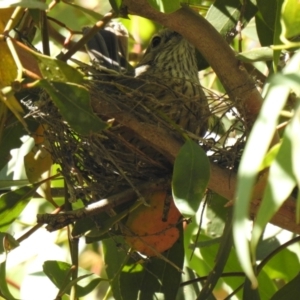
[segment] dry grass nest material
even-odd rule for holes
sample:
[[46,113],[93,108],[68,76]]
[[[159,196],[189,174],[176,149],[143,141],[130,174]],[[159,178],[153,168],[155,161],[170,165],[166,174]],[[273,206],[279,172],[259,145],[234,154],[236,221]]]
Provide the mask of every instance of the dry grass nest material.
[[[151,92],[144,92],[139,88],[130,88],[126,77],[120,76],[114,76],[100,73],[87,83],[91,98],[92,107],[98,116],[105,121],[113,119],[112,126],[106,130],[86,136],[80,136],[64,121],[59,112],[47,95],[44,93],[34,111],[33,115],[42,124],[47,124],[45,135],[49,142],[49,149],[55,162],[61,166],[61,171],[68,186],[71,201],[79,199],[89,202],[98,200],[145,182],[165,177],[171,177],[172,165],[166,153],[162,153],[153,148],[145,140],[143,136],[138,136],[132,129],[127,126],[126,120],[138,121],[144,124],[149,124],[154,128],[166,131],[173,138],[184,144],[184,134],[196,141],[207,151],[213,161],[227,168],[234,168],[238,164],[243,143],[243,123],[235,112],[234,104],[224,97],[220,97],[206,92],[210,108],[210,115],[196,119],[197,112],[202,110],[202,102],[197,99],[185,99],[183,95],[173,91],[159,83],[152,82],[154,89],[159,88],[171,93],[173,97],[166,102],[158,101]],[[184,115],[192,120],[192,127],[183,129],[176,124],[177,112]],[[198,128],[207,124],[207,119],[210,124],[209,129],[202,138],[198,132],[191,132],[189,128]],[[228,145],[228,139],[235,135],[234,145]],[[229,121],[228,114],[233,116],[233,121]],[[172,110],[172,115],[168,114],[168,110]],[[131,83],[136,79],[130,78]],[[222,126],[226,123],[227,129]]]

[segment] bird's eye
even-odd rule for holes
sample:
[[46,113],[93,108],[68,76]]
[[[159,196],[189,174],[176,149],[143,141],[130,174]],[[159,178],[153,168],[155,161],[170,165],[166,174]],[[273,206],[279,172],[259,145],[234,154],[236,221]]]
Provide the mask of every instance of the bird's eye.
[[151,41],[152,45],[153,49],[154,48],[158,46],[159,45],[161,41],[161,37],[157,36],[156,36],[152,39],[152,43]]

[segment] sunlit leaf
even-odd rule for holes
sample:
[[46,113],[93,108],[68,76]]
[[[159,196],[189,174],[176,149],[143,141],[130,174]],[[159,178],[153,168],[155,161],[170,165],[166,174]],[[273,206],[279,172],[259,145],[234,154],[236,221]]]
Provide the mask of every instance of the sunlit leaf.
[[38,84],[46,90],[64,118],[74,130],[80,134],[87,135],[93,132],[98,132],[103,130],[109,127],[109,125],[96,116],[96,115],[92,110],[90,102],[90,96],[88,91],[85,87],[78,85],[72,84],[68,84],[61,82],[49,82],[45,80],[41,80]]
[[254,49],[247,51],[239,53],[235,56],[240,60],[246,62],[266,61],[269,61],[273,59],[273,51],[271,48],[267,47],[262,47],[260,48]]
[[25,186],[1,195],[0,198],[0,231],[6,231],[10,225],[20,214],[27,205],[31,199],[35,192],[38,186],[35,185],[31,186]]
[[281,143],[277,143],[279,144],[274,145],[268,152],[265,156],[259,170],[260,171],[264,170],[266,168],[270,167],[270,166],[274,160],[276,156],[277,155],[281,145]]
[[265,226],[287,198],[290,195],[296,184],[296,179],[293,173],[292,156],[292,145],[294,137],[291,127],[292,121],[286,128],[281,146],[275,159],[270,168],[268,181],[262,201],[254,223],[251,245],[253,250],[254,251]]
[[166,0],[148,0],[149,4],[158,10],[165,13],[170,13],[180,8],[180,5],[181,1],[177,0],[172,1]]
[[281,84],[282,75],[278,74],[273,80],[269,88],[269,91],[257,120],[253,127],[243,154],[238,173],[237,199],[235,203],[234,222],[233,228],[235,243],[240,261],[246,274],[251,280],[253,285],[257,287],[257,282],[252,267],[248,243],[245,232],[249,231],[248,222],[248,209],[251,199],[252,189],[257,177],[257,173],[269,146],[276,129],[277,122],[280,112],[284,105],[289,92],[289,87]]
[[[43,143],[43,146],[39,145],[35,145],[28,154],[24,155],[24,165],[27,177],[30,183],[35,183],[43,180],[50,177],[51,173],[51,169],[53,162],[52,157],[48,150],[46,150],[45,143]],[[37,192],[49,202],[56,206],[57,206],[54,201],[51,195],[51,191],[50,180],[48,180],[40,185]]]
[[36,0],[6,0],[4,1],[0,1],[0,8],[15,7],[19,6],[27,8],[36,8],[42,10],[46,10],[48,7],[48,5],[40,1]]
[[19,300],[15,298],[14,298],[9,289],[7,284],[6,275],[6,260],[1,263],[0,264],[0,289],[1,295],[5,297],[6,300]]
[[300,287],[299,282],[300,278],[300,274],[299,273],[296,277],[279,290],[278,291],[271,299],[272,300],[283,300],[287,299],[292,300],[298,300],[300,292]]
[[[299,157],[300,149],[300,144],[299,139],[295,138],[296,137],[297,137],[300,131],[300,109],[299,104],[298,106],[295,112],[294,111],[294,116],[290,123],[290,134],[293,138],[291,146],[292,153],[291,154],[293,172],[294,174],[299,188],[300,182],[300,161]],[[300,223],[300,193],[299,192],[297,198],[297,202],[296,217],[297,223]]]
[[199,145],[189,139],[182,147],[175,161],[172,180],[172,192],[175,203],[180,212],[185,216],[190,216],[196,213],[206,189],[210,176],[210,164],[206,154]]
[[[229,0],[225,1],[221,0],[216,0],[210,7],[207,13],[206,18],[215,28],[222,36],[226,37],[229,31],[236,27],[236,23],[240,20],[242,6],[242,2],[238,0]],[[243,14],[243,20],[244,28],[248,22],[252,19],[257,11],[257,7],[253,3],[253,1],[248,1],[246,6],[244,7]]]
[[283,3],[282,7],[281,16],[282,32],[285,37],[288,38],[294,37],[300,33],[300,4],[298,0],[285,0]]

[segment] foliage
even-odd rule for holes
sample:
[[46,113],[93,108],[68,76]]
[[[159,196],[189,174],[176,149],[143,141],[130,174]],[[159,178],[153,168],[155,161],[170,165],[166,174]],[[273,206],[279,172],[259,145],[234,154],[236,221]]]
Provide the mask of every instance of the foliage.
[[[299,137],[300,122],[299,97],[299,65],[300,6],[296,0],[256,1],[223,0],[209,1],[196,0],[185,3],[165,0],[144,2],[145,10],[136,12],[142,16],[153,10],[171,14],[165,15],[152,13],[153,19],[170,24],[181,5],[191,7],[206,18],[220,34],[220,50],[224,39],[236,52],[233,64],[239,70],[247,70],[254,80],[264,99],[262,104],[254,93],[247,99],[233,99],[235,91],[227,88],[235,84],[235,70],[221,70],[225,61],[233,59],[218,53],[215,61],[208,60],[204,47],[214,45],[209,38],[197,56],[202,86],[218,100],[210,103],[211,107],[221,107],[210,119],[210,134],[199,141],[172,125],[185,141],[177,151],[171,149],[166,157],[171,158],[176,154],[171,181],[150,182],[139,189],[134,188],[87,206],[85,201],[74,201],[69,182],[62,175],[60,168],[49,154],[52,148],[45,135],[48,125],[37,123],[26,105],[28,99],[43,101],[46,93],[62,117],[67,129],[72,135],[79,145],[85,142],[80,136],[100,136],[114,124],[109,118],[102,119],[93,111],[88,83],[95,69],[87,64],[89,60],[83,47],[86,43],[81,32],[81,26],[97,24],[89,33],[96,33],[104,23],[117,16],[129,31],[129,60],[135,65],[154,32],[161,24],[128,14],[140,8],[135,1],[103,0],[97,9],[89,7],[89,1],[73,4],[66,1],[46,3],[38,1],[19,0],[0,3],[0,29],[6,38],[0,41],[0,127],[0,239],[0,298],[9,299],[158,299],[284,299],[299,299],[299,239],[300,199],[298,193],[300,178]],[[185,218],[171,224],[180,237],[170,249],[153,257],[147,257],[131,249],[124,236],[128,217],[148,210],[145,189],[150,188],[168,190],[171,185],[175,204]],[[213,140],[227,163],[215,156],[208,142]],[[130,97],[129,91],[118,85],[118,92]],[[230,113],[224,111],[221,101],[231,106]],[[41,218],[48,219],[46,227],[51,233],[42,228]],[[284,215],[284,209],[286,198],[290,215]],[[116,198],[123,200],[116,207],[111,205]],[[220,149],[236,157],[231,160]],[[79,70],[73,66],[77,63],[84,68]],[[249,219],[250,213],[254,218],[252,223]],[[282,215],[278,221],[278,210]],[[40,54],[35,47],[42,49]]]

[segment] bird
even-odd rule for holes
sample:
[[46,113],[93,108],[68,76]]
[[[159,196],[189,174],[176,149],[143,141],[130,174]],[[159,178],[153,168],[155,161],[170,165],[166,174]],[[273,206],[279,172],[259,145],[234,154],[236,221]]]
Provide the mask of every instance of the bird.
[[[189,131],[197,135],[203,136],[206,132],[209,113],[208,103],[199,81],[195,47],[186,40],[183,36],[176,32],[166,28],[153,35],[141,59],[134,69],[134,75],[130,72],[129,76],[124,77],[120,76],[117,80],[114,75],[113,80],[117,83],[134,91],[142,98],[139,102],[149,106],[154,112],[161,113],[172,122],[184,130]],[[111,69],[116,71],[116,66],[120,61],[124,61],[124,57],[116,59],[116,52],[120,55],[123,52],[116,49],[110,54],[105,44],[112,44],[111,37],[108,41],[108,35],[102,33],[106,30],[101,30],[95,38],[97,41],[93,42],[93,40],[87,45],[87,49],[94,62],[99,58],[99,63],[107,62],[103,66],[109,68],[108,62],[111,61]],[[99,43],[98,39],[102,39],[105,43]],[[115,47],[119,46],[114,42]],[[124,63],[120,69],[124,67]]]
[[[142,58],[135,68],[135,76],[139,81],[140,88],[144,93],[149,91],[158,101],[160,110],[170,117],[170,119],[183,128],[196,134],[203,135],[207,128],[207,119],[209,114],[209,110],[205,95],[200,85],[196,57],[195,47],[186,40],[183,36],[176,32],[169,29],[164,29],[153,36]],[[141,85],[141,81],[145,82]]]

